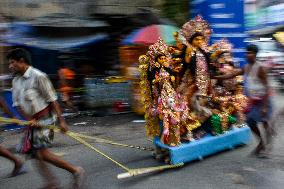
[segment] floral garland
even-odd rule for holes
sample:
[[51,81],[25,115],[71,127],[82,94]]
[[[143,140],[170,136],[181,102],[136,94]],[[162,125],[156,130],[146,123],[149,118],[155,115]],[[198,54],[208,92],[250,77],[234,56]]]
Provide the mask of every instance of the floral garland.
[[147,71],[149,68],[149,57],[145,55],[141,55],[139,58],[139,64],[140,62],[139,70],[141,74],[140,79],[141,98],[142,102],[144,105],[145,113],[144,117],[146,122],[145,126],[146,128],[146,135],[149,137],[161,136],[160,135],[159,118],[151,113],[150,109],[152,108],[153,103],[150,86],[150,81],[149,83],[147,75]]

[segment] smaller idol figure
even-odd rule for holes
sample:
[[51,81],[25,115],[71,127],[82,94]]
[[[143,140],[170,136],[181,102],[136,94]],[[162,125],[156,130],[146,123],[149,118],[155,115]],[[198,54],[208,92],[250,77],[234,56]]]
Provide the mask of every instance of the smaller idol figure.
[[171,54],[169,52],[169,48],[161,38],[156,43],[149,48],[148,54],[150,58],[150,69],[154,71],[154,78],[152,81],[152,89],[154,92],[155,100],[153,104],[153,109],[155,109],[163,123],[163,131],[161,135],[161,140],[162,142],[171,146],[175,146],[180,144],[180,128],[179,126],[181,119],[182,112],[187,109],[185,103],[183,103],[180,96],[176,91],[174,87],[175,77],[172,70],[173,66],[173,62]]
[[[228,116],[234,115],[233,116],[238,118],[237,121],[241,123],[245,121],[245,116],[243,112],[246,105],[246,97],[242,94],[243,92],[242,87],[239,82],[237,78],[232,78],[230,79],[221,81],[217,80],[216,82],[212,82],[212,88],[214,88],[213,93],[214,100],[220,104],[219,108],[220,114],[219,112],[219,117],[223,118],[222,124],[223,130],[228,129]],[[230,74],[234,72],[236,68],[234,66],[232,54],[232,50],[233,46],[228,40],[223,39],[212,45],[211,63],[216,67],[216,75],[225,75]]]

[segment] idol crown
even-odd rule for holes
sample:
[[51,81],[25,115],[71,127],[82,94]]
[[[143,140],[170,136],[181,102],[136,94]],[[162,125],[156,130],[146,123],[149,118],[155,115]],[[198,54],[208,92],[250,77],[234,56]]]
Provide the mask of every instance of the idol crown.
[[207,21],[203,20],[203,19],[201,15],[197,15],[195,18],[185,23],[182,27],[180,32],[184,38],[188,41],[192,38],[195,33],[198,33],[202,34],[207,40],[210,36],[211,32],[212,32],[210,27]]

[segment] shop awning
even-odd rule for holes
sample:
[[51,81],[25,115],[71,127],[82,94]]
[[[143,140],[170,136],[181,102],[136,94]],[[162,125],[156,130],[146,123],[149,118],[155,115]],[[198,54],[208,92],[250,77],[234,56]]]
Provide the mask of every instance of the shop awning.
[[2,44],[17,46],[22,46],[33,47],[42,49],[55,50],[61,50],[80,47],[86,46],[100,42],[108,39],[108,35],[105,33],[101,33],[85,36],[76,37],[60,38],[47,38],[35,36],[30,36],[20,33],[16,33],[10,32],[1,37]]

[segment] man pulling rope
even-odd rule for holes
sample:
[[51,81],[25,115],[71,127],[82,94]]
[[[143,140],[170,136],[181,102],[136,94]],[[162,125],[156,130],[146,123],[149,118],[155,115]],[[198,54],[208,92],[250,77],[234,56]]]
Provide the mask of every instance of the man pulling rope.
[[[23,49],[18,48],[9,52],[7,56],[9,63],[9,69],[13,72],[15,76],[12,83],[13,106],[17,108],[19,113],[27,120],[29,120],[29,125],[33,127],[27,127],[25,133],[21,148],[21,152],[33,155],[37,160],[37,167],[42,177],[46,179],[47,184],[46,188],[58,188],[57,182],[51,171],[48,168],[46,164],[47,162],[72,173],[74,177],[74,181],[73,188],[81,188],[85,172],[83,168],[75,166],[64,160],[47,149],[50,147],[54,137],[54,132],[51,128],[46,128],[45,125],[55,124],[58,119],[61,132],[67,132],[68,130],[67,124],[61,114],[61,110],[58,103],[55,91],[47,75],[39,70],[32,67],[31,65],[31,58],[29,52]],[[41,128],[37,126],[41,124]]]
[[[180,167],[184,165],[185,164],[181,163],[176,165],[174,165],[156,166],[143,168],[131,169],[125,166],[112,158],[99,150],[81,138],[94,139],[101,142],[118,146],[128,147],[132,148],[131,145],[122,144],[113,142],[113,141],[108,140],[81,134],[69,131],[68,131],[64,133],[73,139],[77,141],[96,152],[112,162],[123,169],[127,171],[128,172],[122,173],[117,175],[117,178],[120,179],[126,178],[143,174],[170,169]],[[25,126],[29,126],[31,125],[29,121],[24,121],[16,119],[12,119],[8,118],[0,117],[0,122],[5,123],[14,123]],[[44,127],[54,130],[56,132],[60,132],[60,131],[56,126],[52,125],[48,125]]]

